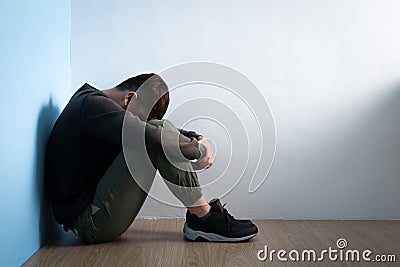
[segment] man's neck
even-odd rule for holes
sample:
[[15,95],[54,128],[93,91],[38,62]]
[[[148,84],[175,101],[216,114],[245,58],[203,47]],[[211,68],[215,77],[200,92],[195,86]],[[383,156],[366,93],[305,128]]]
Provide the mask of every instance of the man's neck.
[[103,93],[112,100],[118,104],[122,107],[123,107],[123,100],[124,94],[117,89],[115,88],[112,88],[108,89],[102,90]]

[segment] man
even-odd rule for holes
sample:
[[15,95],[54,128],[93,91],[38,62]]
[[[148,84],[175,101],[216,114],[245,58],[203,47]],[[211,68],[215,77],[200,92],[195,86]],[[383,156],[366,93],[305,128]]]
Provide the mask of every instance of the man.
[[[110,241],[121,235],[130,226],[145,200],[153,180],[156,170],[158,170],[172,192],[188,208],[184,230],[185,237],[190,240],[225,241],[229,242],[246,240],[256,236],[258,229],[250,220],[237,220],[229,214],[217,198],[207,203],[203,195],[194,169],[210,168],[213,164],[214,154],[206,138],[192,131],[175,128],[170,121],[162,120],[169,103],[168,87],[157,74],[143,74],[128,79],[113,88],[101,91],[85,83],[72,97],[53,127],[46,149],[46,183],[56,221],[63,226],[65,231],[71,230],[87,243],[94,243]],[[127,151],[134,155],[133,163],[140,163],[130,173],[129,162],[122,150],[123,140]],[[123,127],[130,130],[128,138],[123,138]],[[138,177],[145,181],[145,185],[140,184],[132,176]],[[145,164],[147,158],[150,166]],[[146,149],[140,148],[143,143]]]

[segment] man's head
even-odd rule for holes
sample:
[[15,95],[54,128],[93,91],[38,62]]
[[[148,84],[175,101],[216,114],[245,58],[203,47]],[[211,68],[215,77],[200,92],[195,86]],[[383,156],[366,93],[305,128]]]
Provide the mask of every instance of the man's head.
[[152,73],[147,74],[142,74],[128,79],[122,82],[115,87],[116,90],[124,94],[124,98],[122,106],[126,109],[130,103],[129,109],[133,114],[146,121],[153,119],[161,119],[165,114],[169,104],[169,95],[168,88],[166,84],[159,75]]

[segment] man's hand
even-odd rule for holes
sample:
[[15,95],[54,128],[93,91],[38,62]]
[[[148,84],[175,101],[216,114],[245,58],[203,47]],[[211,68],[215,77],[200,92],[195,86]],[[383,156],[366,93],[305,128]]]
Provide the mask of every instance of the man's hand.
[[195,162],[192,162],[192,166],[194,170],[199,170],[206,169],[210,168],[213,164],[215,158],[215,154],[209,143],[207,139],[202,136],[200,136],[198,140],[199,142],[200,143],[204,145],[206,151],[204,155],[199,159]]

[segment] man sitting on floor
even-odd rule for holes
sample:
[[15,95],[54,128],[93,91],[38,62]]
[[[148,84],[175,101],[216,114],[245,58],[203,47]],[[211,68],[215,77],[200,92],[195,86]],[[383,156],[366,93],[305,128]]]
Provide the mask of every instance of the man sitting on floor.
[[[169,103],[168,86],[157,74],[143,74],[127,79],[113,88],[101,91],[88,84],[84,84],[72,97],[53,127],[46,149],[46,183],[56,221],[63,226],[66,231],[71,230],[87,243],[98,243],[112,240],[124,233],[132,223],[144,202],[157,169],[172,192],[188,209],[184,229],[184,236],[190,240],[225,241],[231,242],[247,240],[255,236],[259,230],[250,220],[238,220],[231,216],[218,199],[207,202],[202,193],[195,170],[212,167],[214,154],[206,138],[194,132],[176,128],[170,121],[162,120]],[[143,177],[148,183],[145,191],[135,180],[129,169],[122,149],[123,125],[132,130],[133,136],[143,136],[144,140],[132,139],[127,143],[129,148],[139,159],[150,159],[152,167],[135,174]],[[172,163],[168,154],[176,154],[177,147],[183,157]],[[146,110],[146,104],[152,101],[156,104]],[[140,145],[144,141],[146,150],[140,150]],[[145,83],[144,90],[138,90]]]

